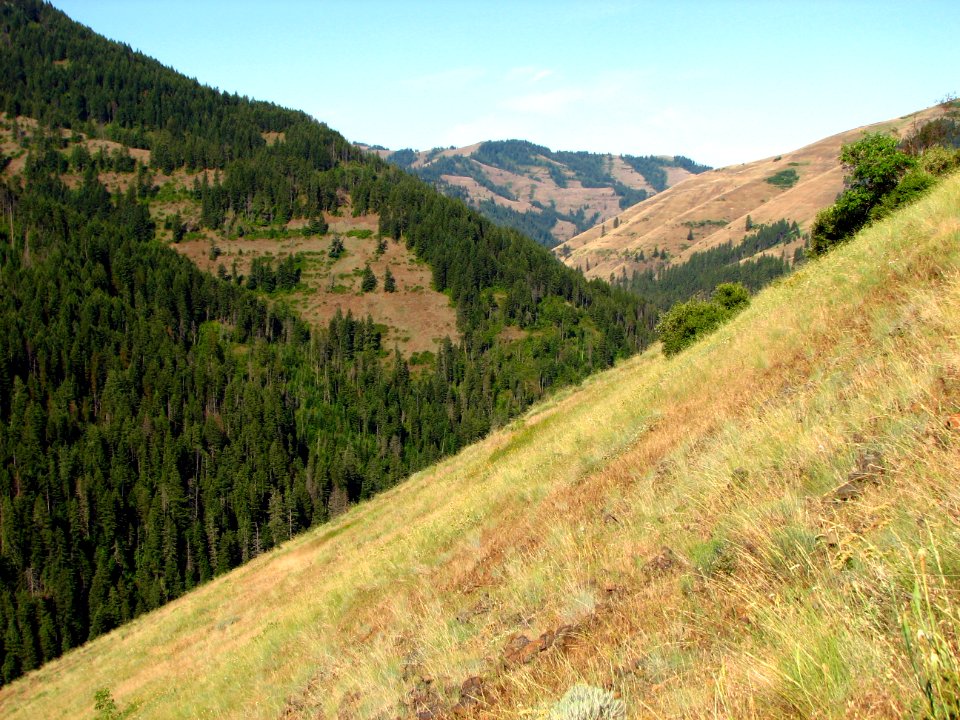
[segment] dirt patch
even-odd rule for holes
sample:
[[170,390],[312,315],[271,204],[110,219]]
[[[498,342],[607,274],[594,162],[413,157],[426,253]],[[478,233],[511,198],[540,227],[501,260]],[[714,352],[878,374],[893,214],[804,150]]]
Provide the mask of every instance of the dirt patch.
[[[386,349],[396,348],[406,355],[427,350],[433,351],[445,336],[457,341],[456,312],[447,296],[432,289],[432,273],[429,266],[416,260],[415,256],[401,243],[388,240],[382,256],[376,256],[377,239],[374,233],[368,238],[341,235],[345,253],[335,261],[328,257],[334,234],[376,229],[377,217],[344,218],[334,216],[327,218],[333,232],[322,237],[297,235],[285,238],[225,239],[210,234],[171,246],[205,271],[216,274],[221,264],[230,276],[248,274],[253,260],[258,257],[283,258],[290,254],[303,253],[306,262],[301,279],[302,289],[281,296],[313,327],[325,327],[338,311],[362,319],[369,314],[374,322],[388,327],[382,343]],[[368,262],[379,282],[372,292],[361,292],[360,273]],[[384,277],[388,267],[395,278],[396,291],[391,293],[384,291]],[[219,252],[215,257],[211,251],[214,245]]]

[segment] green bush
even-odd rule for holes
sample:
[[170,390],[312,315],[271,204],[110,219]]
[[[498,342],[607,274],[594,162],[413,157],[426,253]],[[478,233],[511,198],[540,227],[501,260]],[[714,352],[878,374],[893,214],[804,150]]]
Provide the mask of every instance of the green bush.
[[851,236],[867,222],[873,199],[868,191],[858,188],[851,188],[840,195],[834,205],[819,211],[811,228],[810,250],[813,255],[821,255],[834,245]]
[[713,292],[712,300],[730,313],[735,313],[747,306],[750,301],[750,293],[746,287],[739,283],[720,283]]
[[944,175],[956,169],[960,160],[960,156],[956,150],[951,150],[939,145],[929,148],[924,151],[919,160],[919,165],[922,170],[932,175],[937,176]]
[[626,716],[626,710],[623,701],[617,698],[609,691],[583,684],[579,684],[571,687],[567,692],[551,709],[548,716],[549,720],[623,720]]
[[919,169],[909,171],[893,190],[885,195],[881,201],[870,210],[869,220],[873,222],[883,218],[899,207],[910,203],[919,198],[936,183],[936,179],[928,173]]
[[749,303],[750,292],[740,283],[724,283],[717,286],[710,301],[692,300],[674,305],[670,310],[663,314],[656,327],[665,355],[671,356],[679,352],[726,321]]
[[[895,138],[881,133],[868,134],[858,142],[845,145],[841,149],[840,160],[850,172],[845,178],[848,188],[838,198],[834,205],[821,211],[817,216],[811,228],[810,250],[812,255],[820,255],[836,244],[850,237],[870,221],[887,213],[890,208],[878,210],[875,216],[872,212],[875,207],[882,204],[887,196],[897,190],[901,182],[917,165],[917,160],[899,149]],[[903,189],[903,201],[891,200],[891,208],[907,202],[907,197],[916,197],[922,190],[918,189],[924,182],[917,178],[910,181],[911,185]]]
[[95,692],[95,702],[96,720],[119,720],[122,716],[117,705],[108,688],[101,688]]
[[790,168],[778,172],[772,176],[766,178],[766,182],[775,186],[786,189],[793,187],[799,181],[799,176],[795,169]]
[[684,303],[678,303],[663,315],[655,328],[662,342],[664,354],[668,356],[676,354],[693,343],[697,338],[709,332],[721,324],[726,318],[726,313],[719,305],[699,300],[691,300]]

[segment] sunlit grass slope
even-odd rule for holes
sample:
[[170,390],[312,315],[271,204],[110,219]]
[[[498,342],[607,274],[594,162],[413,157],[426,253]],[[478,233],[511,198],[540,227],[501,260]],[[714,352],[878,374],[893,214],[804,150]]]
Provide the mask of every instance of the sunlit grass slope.
[[947,425],[960,408],[960,179],[950,179],[928,197],[757,297],[749,309],[718,333],[669,361],[653,350],[552,399],[509,427],[402,485],[200,589],[0,690],[0,716],[10,718],[90,717],[97,689],[106,688],[131,716],[153,718],[466,716],[499,718],[538,714],[578,680],[619,692],[631,717],[897,717],[943,707],[958,688],[956,641],[960,579],[960,433]]

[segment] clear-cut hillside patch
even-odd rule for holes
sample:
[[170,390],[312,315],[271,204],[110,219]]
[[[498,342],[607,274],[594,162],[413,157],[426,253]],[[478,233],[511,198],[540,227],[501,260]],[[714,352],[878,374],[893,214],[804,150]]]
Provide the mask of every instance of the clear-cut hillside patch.
[[[369,314],[375,322],[387,327],[382,346],[391,350],[395,347],[405,354],[435,350],[442,339],[448,337],[455,341],[459,338],[455,311],[447,295],[432,289],[432,271],[400,242],[388,240],[383,255],[377,255],[377,216],[346,217],[326,215],[331,231],[323,236],[291,235],[280,238],[222,238],[212,234],[170,245],[189,258],[201,269],[214,274],[221,263],[229,273],[248,274],[254,258],[270,257],[276,262],[289,255],[302,254],[305,264],[299,288],[283,296],[312,327],[325,327],[338,311],[362,319]],[[378,280],[375,291],[363,292],[361,288],[361,272],[368,263]],[[330,258],[329,251],[335,235],[340,236],[346,252],[337,259]],[[384,291],[384,278],[388,267],[396,281],[396,292]],[[350,236],[350,231],[362,231],[370,237]],[[212,243],[221,253],[214,258],[210,251]]]

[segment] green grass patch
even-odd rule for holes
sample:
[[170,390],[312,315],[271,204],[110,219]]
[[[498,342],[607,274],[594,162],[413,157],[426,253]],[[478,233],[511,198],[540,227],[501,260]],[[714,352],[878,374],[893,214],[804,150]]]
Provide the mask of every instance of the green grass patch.
[[770,184],[780,188],[787,189],[792,187],[799,181],[799,174],[792,168],[788,168],[768,177],[765,181]]
[[680,225],[690,228],[715,227],[723,227],[728,224],[728,220],[718,219],[702,219],[704,220],[690,221],[684,221]]

